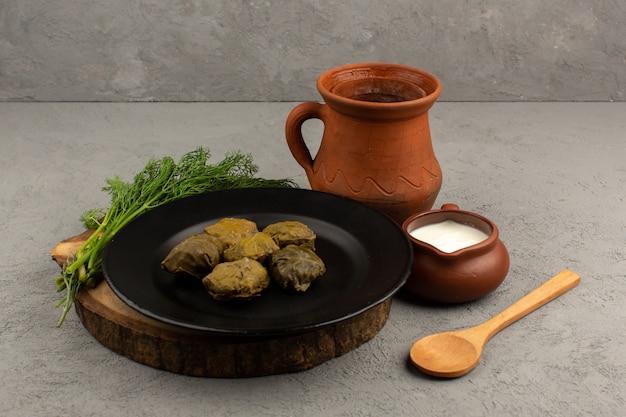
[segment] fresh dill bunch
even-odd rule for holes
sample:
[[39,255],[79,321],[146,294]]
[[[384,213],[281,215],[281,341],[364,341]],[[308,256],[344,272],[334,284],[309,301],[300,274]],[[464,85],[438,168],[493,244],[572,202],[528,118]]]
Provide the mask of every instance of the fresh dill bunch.
[[201,147],[182,156],[178,163],[168,156],[158,159],[150,159],[143,169],[135,176],[132,182],[125,182],[118,176],[106,180],[106,186],[102,189],[111,196],[111,204],[107,210],[96,209],[85,212],[81,218],[86,227],[94,230],[78,250],[74,256],[63,265],[62,275],[54,279],[58,292],[66,291],[64,297],[56,304],[63,307],[63,311],[57,327],[61,326],[83,284],[93,288],[102,278],[102,256],[106,246],[117,232],[132,220],[149,210],[164,204],[186,197],[211,191],[239,188],[258,187],[297,187],[291,179],[266,179],[254,177],[259,169],[254,163],[251,155],[238,152],[229,152],[218,164],[209,164],[210,152]]

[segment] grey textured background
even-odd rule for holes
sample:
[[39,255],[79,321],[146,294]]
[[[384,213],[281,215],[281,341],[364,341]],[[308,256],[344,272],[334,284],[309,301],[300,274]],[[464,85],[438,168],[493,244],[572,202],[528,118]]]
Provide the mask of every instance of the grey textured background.
[[[0,141],[4,141],[0,158],[0,416],[7,417],[420,417],[626,417],[626,157],[626,103],[437,103],[430,112],[435,151],[444,172],[444,183],[435,206],[450,202],[494,220],[512,258],[508,277],[494,293],[473,303],[453,306],[424,305],[396,296],[388,322],[373,340],[349,353],[305,372],[250,379],[191,378],[164,372],[134,362],[103,347],[86,331],[73,311],[61,330],[54,327],[60,313],[52,280],[60,273],[48,252],[60,239],[82,232],[79,216],[89,208],[106,207],[110,198],[99,188],[114,174],[130,180],[151,156],[171,155],[176,158],[199,145],[209,146],[218,162],[228,150],[252,148],[264,178],[291,176],[306,188],[306,175],[290,154],[283,137],[284,118],[294,103],[0,103]],[[465,377],[447,381],[426,378],[406,362],[412,342],[431,333],[473,326],[496,314],[565,267],[582,276],[579,286],[496,335],[489,343],[477,368]]]
[[353,62],[372,61],[396,62],[419,67],[436,74],[443,82],[442,101],[623,101],[626,82],[626,2],[622,0],[441,0],[341,1],[303,0],[253,1],[149,0],[0,0],[0,101],[291,101],[319,99],[313,83],[319,74],[330,67]]

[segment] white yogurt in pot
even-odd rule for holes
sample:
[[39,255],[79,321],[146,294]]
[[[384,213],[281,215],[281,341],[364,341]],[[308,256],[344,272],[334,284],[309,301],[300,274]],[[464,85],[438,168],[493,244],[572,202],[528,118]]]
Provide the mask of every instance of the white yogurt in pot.
[[416,228],[409,232],[411,236],[423,242],[430,244],[443,252],[450,253],[463,248],[479,243],[488,238],[487,234],[473,227],[450,220],[447,220],[439,223],[435,223]]

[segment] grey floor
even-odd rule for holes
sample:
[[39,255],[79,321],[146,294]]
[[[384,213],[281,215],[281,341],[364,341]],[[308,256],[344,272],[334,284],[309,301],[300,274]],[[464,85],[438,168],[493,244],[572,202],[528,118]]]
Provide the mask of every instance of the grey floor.
[[[200,379],[168,373],[138,364],[103,347],[85,330],[73,311],[61,329],[54,328],[60,312],[54,306],[58,298],[52,283],[59,270],[48,254],[57,241],[82,231],[78,216],[88,208],[108,206],[108,196],[101,191],[105,179],[117,175],[129,179],[151,157],[178,156],[201,145],[210,148],[216,161],[230,150],[251,151],[263,177],[293,177],[303,188],[308,186],[303,170],[293,161],[284,139],[284,120],[295,103],[168,104],[67,104],[0,103],[0,309],[0,415],[9,416],[325,416],[615,416],[626,414],[626,103],[443,103],[437,103],[430,113],[434,147],[445,177],[436,206],[450,202],[494,220],[511,255],[511,267],[505,282],[491,295],[470,304],[445,307],[420,304],[396,296],[387,325],[372,341],[347,354],[305,372],[252,379]],[[423,376],[406,362],[412,342],[431,333],[474,325],[490,318],[565,267],[582,275],[581,285],[493,337],[475,371],[456,380],[437,380]],[[305,126],[309,145],[314,149],[322,127],[312,121]]]

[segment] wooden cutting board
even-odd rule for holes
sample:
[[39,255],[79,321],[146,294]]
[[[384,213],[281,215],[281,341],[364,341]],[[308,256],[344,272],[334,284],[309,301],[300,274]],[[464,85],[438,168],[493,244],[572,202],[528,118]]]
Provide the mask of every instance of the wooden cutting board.
[[[354,317],[333,325],[302,333],[285,336],[261,337],[239,337],[216,335],[164,323],[146,316],[128,306],[113,291],[105,280],[92,289],[82,288],[76,298],[75,309],[85,328],[101,343],[113,351],[140,363],[162,370],[193,376],[230,378],[263,376],[307,370],[350,351],[372,339],[385,325],[391,306],[391,298]],[[51,252],[52,257],[60,266],[73,254],[92,231],[87,231],[82,234],[63,240]]]

